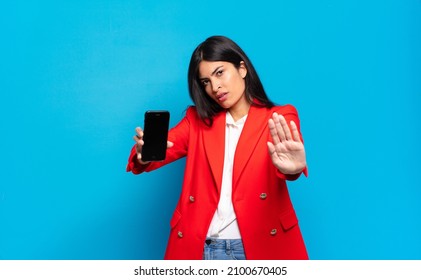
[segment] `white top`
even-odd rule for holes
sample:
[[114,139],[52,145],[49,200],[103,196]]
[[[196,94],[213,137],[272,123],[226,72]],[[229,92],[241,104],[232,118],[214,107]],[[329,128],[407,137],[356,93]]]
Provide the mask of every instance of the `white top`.
[[239,230],[237,221],[232,202],[232,191],[233,169],[234,156],[237,144],[246,120],[247,115],[235,122],[230,113],[226,112],[226,119],[225,148],[224,162],[221,191],[218,207],[214,215],[207,233],[207,238],[228,239],[241,239],[241,235]]

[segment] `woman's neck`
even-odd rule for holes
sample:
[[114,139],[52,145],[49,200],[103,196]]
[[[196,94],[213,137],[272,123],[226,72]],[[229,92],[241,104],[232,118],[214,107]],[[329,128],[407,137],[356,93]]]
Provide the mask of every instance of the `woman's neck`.
[[246,115],[247,115],[251,105],[247,102],[245,102],[241,104],[237,104],[237,105],[230,108],[228,110],[235,122],[236,121],[237,121]]

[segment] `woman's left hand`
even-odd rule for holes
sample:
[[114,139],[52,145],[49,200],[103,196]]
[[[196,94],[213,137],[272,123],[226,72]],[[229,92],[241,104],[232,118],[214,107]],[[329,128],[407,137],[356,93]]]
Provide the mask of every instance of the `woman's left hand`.
[[279,115],[275,112],[272,117],[268,122],[268,124],[273,143],[269,142],[267,143],[269,152],[273,163],[281,173],[286,174],[296,174],[301,172],[306,166],[306,159],[304,146],[302,142],[296,125],[294,121],[290,121],[291,131],[285,119],[282,115]]

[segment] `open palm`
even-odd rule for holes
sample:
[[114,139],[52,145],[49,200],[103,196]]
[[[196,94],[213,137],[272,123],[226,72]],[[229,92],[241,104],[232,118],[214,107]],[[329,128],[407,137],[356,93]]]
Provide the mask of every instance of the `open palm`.
[[306,165],[306,159],[304,146],[301,140],[296,124],[292,121],[290,122],[291,130],[289,127],[284,117],[276,113],[275,112],[270,120],[269,118],[268,124],[273,143],[268,142],[268,149],[273,163],[279,171],[285,174],[296,174],[302,171]]

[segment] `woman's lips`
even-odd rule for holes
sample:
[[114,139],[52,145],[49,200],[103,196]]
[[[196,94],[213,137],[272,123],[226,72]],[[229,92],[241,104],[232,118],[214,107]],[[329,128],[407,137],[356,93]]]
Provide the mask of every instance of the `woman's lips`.
[[227,100],[227,94],[229,93],[223,93],[216,96],[216,98],[217,98],[219,102],[225,102],[223,101]]

